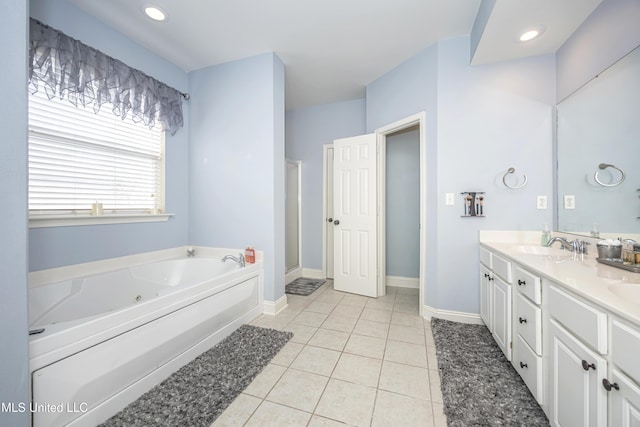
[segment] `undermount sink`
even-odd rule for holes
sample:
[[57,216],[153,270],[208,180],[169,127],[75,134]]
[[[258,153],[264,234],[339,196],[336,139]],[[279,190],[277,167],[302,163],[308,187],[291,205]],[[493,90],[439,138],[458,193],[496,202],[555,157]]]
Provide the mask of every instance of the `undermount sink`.
[[515,251],[523,254],[540,255],[561,256],[571,257],[572,252],[558,248],[532,245],[521,245],[514,248]]
[[616,295],[628,301],[632,302],[636,302],[640,303],[640,284],[624,283],[626,284],[617,284],[609,286],[609,290]]

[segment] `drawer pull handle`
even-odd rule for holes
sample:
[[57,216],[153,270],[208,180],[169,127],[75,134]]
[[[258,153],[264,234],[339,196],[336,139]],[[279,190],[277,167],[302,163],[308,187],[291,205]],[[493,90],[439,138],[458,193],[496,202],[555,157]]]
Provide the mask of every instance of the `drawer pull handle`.
[[519,322],[520,324],[524,323],[528,323],[527,322],[526,318],[519,317]]
[[489,274],[485,273],[484,274],[485,279],[486,278],[490,277]]
[[518,285],[521,286],[526,285],[526,282],[523,280],[518,279]]
[[595,364],[589,364],[586,360],[582,360],[582,366],[585,371],[587,371],[590,369],[594,369],[595,371],[596,367]]
[[520,362],[520,367],[523,368],[528,368],[528,365],[526,363]]
[[616,383],[612,383],[607,379],[606,378],[602,380],[603,387],[607,390],[605,391],[611,391],[612,389],[619,390],[620,386]]
[[495,279],[493,277],[489,276],[488,279],[489,281],[493,281]]

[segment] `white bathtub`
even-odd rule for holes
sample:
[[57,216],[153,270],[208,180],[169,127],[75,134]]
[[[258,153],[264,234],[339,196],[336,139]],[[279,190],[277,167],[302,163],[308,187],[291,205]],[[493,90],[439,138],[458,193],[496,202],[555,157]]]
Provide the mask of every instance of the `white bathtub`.
[[196,248],[196,257],[188,258],[184,247],[169,250],[30,273],[29,296],[29,330],[36,333],[30,336],[30,368],[32,379],[33,426],[94,425],[103,421],[245,323],[262,313],[263,266],[259,255],[257,263],[241,268],[234,261],[220,262],[225,254],[238,254],[238,250]]

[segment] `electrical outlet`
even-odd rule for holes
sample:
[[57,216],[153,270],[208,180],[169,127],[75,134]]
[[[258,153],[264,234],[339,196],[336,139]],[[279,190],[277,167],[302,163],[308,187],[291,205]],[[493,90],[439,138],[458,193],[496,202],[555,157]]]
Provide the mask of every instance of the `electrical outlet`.
[[445,204],[450,206],[454,205],[454,193],[446,193],[445,200]]
[[564,198],[564,209],[575,209],[575,196],[573,195],[565,195]]
[[547,196],[542,195],[538,195],[540,196],[537,196],[537,209],[547,209]]

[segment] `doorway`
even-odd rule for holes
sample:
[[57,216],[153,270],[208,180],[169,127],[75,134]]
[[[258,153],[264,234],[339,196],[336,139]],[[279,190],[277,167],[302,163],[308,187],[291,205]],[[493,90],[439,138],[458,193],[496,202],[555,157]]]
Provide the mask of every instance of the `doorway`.
[[[427,197],[426,142],[426,114],[422,112],[415,115],[405,118],[376,130],[378,154],[378,175],[377,188],[379,201],[386,201],[386,146],[388,137],[408,129],[417,129],[419,140],[419,227],[418,264],[419,314],[423,317],[426,270],[426,230],[427,216],[426,201]],[[328,278],[333,276],[333,245],[332,241],[333,227],[331,222],[333,218],[332,192],[333,186],[333,144],[328,144],[323,147],[323,227],[323,272]],[[378,296],[384,296],[386,292],[387,279],[386,266],[387,251],[386,238],[386,208],[385,203],[379,203],[378,224],[377,278]]]
[[293,275],[301,269],[301,169],[301,161],[296,161],[286,160],[286,180],[285,205],[285,275]]

